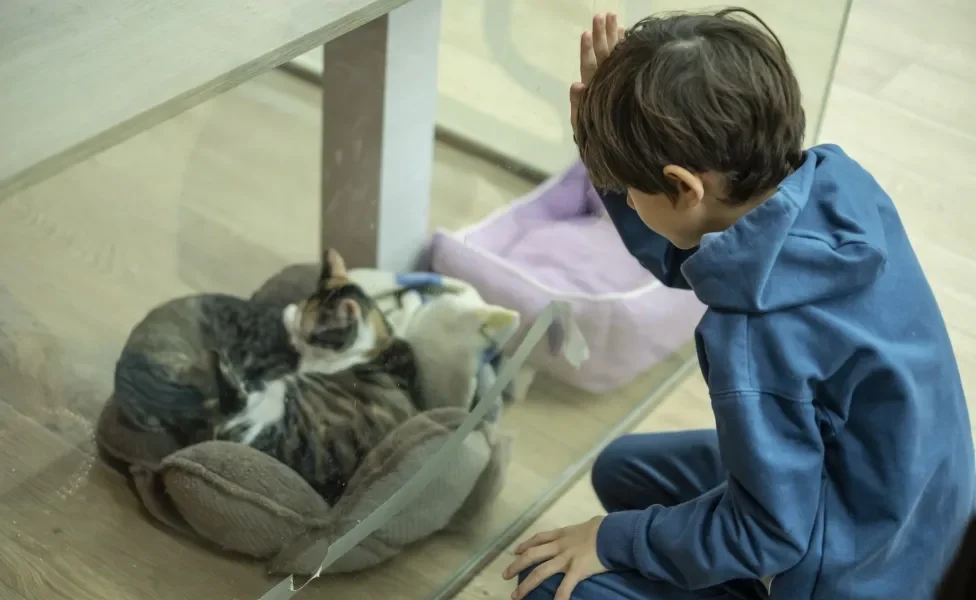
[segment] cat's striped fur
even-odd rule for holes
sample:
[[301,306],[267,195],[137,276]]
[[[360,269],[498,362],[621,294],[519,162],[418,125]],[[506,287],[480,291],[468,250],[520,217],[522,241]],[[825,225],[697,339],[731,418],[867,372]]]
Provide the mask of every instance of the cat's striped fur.
[[219,349],[220,354],[244,380],[255,383],[273,380],[298,369],[299,355],[289,342],[288,334],[282,322],[281,309],[268,303],[255,302],[224,294],[203,294],[173,299],[153,309],[133,328],[116,364],[114,379],[113,399],[127,425],[135,430],[167,434],[179,444],[186,445],[212,438],[213,426],[239,407],[219,401],[215,377],[217,366],[213,349]]
[[351,281],[339,254],[329,251],[316,278],[313,270],[299,287],[308,297],[287,307],[282,298],[246,300],[226,295],[205,294],[172,300],[152,311],[133,329],[117,364],[113,397],[125,422],[134,429],[168,434],[180,446],[216,438],[249,444],[293,468],[330,503],[336,501],[367,453],[395,428],[423,408],[454,406],[469,408],[480,360],[496,347],[494,340],[518,319],[514,312],[450,294],[422,305],[414,314],[409,335],[423,350],[416,356],[411,345],[395,336],[390,324],[371,298]]
[[311,297],[284,310],[284,325],[300,357],[298,370],[275,380],[253,383],[242,378],[230,361],[215,353],[221,404],[239,408],[214,430],[217,438],[244,443],[271,455],[297,472],[331,504],[338,500],[350,478],[370,450],[386,437],[392,430],[418,412],[419,395],[417,371],[412,349],[405,341],[395,337],[385,317],[363,290],[350,281],[339,254],[328,252],[317,291]]
[[[355,365],[338,373],[307,371],[283,378],[270,386],[274,396],[261,398],[261,403],[272,403],[281,408],[274,417],[254,428],[255,418],[231,419],[226,426],[218,430],[217,438],[246,443],[274,457],[297,472],[330,504],[338,500],[350,478],[367,454],[396,427],[418,412],[409,391],[413,378],[413,356],[406,343],[398,340],[373,360]],[[235,394],[238,390],[229,384],[225,393]]]

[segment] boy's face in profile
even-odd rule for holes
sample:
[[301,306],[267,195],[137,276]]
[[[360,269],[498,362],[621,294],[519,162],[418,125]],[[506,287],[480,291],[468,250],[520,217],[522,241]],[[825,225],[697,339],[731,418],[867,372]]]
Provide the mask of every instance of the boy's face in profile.
[[724,176],[711,171],[696,174],[673,163],[663,168],[664,177],[673,187],[673,193],[646,193],[631,187],[627,187],[627,201],[629,206],[636,211],[645,225],[654,232],[668,239],[672,244],[681,249],[690,249],[698,246],[703,236],[708,233],[723,231],[732,225],[742,216],[766,200],[775,192],[774,188],[744,202],[731,204],[721,199],[727,196]]
[[668,239],[672,244],[681,249],[689,249],[698,245],[702,237],[708,230],[707,226],[709,218],[706,198],[709,186],[704,178],[676,165],[670,165],[664,168],[664,175],[675,185],[676,191],[673,196],[663,193],[650,194],[633,188],[627,188],[627,201],[629,206],[636,211],[646,226],[656,233]]
[[636,211],[646,226],[656,233],[668,239],[672,244],[681,249],[689,249],[698,245],[702,235],[696,235],[687,217],[681,213],[669,197],[665,194],[648,194],[629,188],[627,192],[627,201],[629,206]]

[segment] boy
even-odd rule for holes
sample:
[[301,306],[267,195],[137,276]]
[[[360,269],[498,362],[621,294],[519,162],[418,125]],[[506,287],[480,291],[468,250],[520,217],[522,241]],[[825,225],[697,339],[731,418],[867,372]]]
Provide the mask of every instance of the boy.
[[776,600],[917,600],[931,598],[973,508],[976,471],[968,411],[945,323],[890,198],[857,163],[831,144],[802,151],[805,122],[798,85],[780,42],[756,16],[741,8],[716,13],[647,18],[624,35],[613,16],[598,15],[581,44],[581,81],[571,87],[572,120],[581,157],[598,189],[622,191],[604,193],[605,207],[631,253],[666,285],[691,289],[709,308],[695,333],[699,361],[710,392],[717,430],[627,436],[612,443],[593,465],[593,486],[609,515],[531,538],[520,546],[504,577],[522,579],[512,598],[569,600],[626,599],[772,598]]

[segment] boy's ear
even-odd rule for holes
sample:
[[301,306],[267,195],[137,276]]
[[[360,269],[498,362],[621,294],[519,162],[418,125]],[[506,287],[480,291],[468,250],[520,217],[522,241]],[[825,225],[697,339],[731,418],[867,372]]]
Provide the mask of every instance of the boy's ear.
[[677,192],[678,206],[687,208],[694,207],[704,199],[704,183],[701,177],[682,167],[675,165],[667,165],[663,170],[664,176],[675,185]]

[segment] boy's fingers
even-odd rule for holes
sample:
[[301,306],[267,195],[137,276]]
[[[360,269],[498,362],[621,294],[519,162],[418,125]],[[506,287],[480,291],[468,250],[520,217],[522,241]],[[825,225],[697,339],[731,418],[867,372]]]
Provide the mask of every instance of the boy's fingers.
[[617,17],[615,13],[607,13],[605,28],[608,46],[608,53],[614,49],[619,39],[618,39],[620,28],[617,21]]
[[587,87],[581,82],[576,82],[571,85],[570,90],[570,117],[572,129],[575,137],[578,115],[578,111],[580,102],[583,92]]
[[537,566],[517,587],[512,596],[512,600],[519,600],[536,588],[551,576],[564,571],[566,561],[557,556],[551,560]]
[[588,83],[596,69],[597,65],[597,60],[594,50],[592,32],[587,31],[581,35],[580,48],[580,70],[581,80],[584,84]]
[[559,554],[559,549],[556,544],[547,544],[533,548],[526,552],[516,557],[503,572],[503,579],[507,580],[517,576],[518,574],[535,565],[545,562]]
[[535,534],[527,540],[521,543],[515,550],[515,554],[520,554],[530,548],[551,542],[561,536],[562,530],[560,529],[556,529]]
[[579,576],[572,569],[566,570],[566,572],[564,577],[557,590],[553,600],[571,600],[571,594],[580,581]]
[[592,28],[593,42],[593,46],[597,63],[598,65],[609,53],[606,28],[606,17],[603,13],[599,13],[594,16]]

